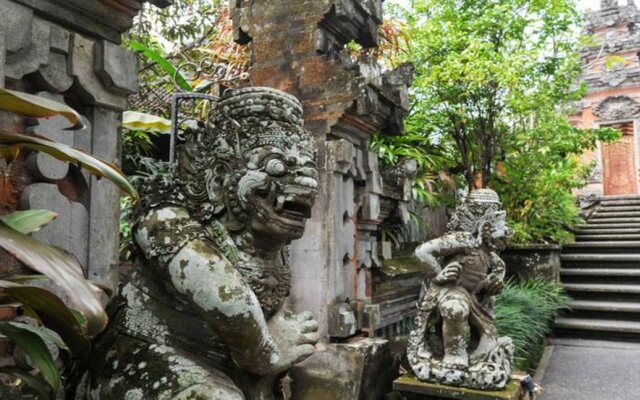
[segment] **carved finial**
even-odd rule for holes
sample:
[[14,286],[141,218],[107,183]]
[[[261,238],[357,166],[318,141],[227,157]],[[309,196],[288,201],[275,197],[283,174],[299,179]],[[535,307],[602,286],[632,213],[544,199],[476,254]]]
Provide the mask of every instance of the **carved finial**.
[[619,4],[618,0],[601,0],[601,10],[606,10],[611,9],[618,8]]

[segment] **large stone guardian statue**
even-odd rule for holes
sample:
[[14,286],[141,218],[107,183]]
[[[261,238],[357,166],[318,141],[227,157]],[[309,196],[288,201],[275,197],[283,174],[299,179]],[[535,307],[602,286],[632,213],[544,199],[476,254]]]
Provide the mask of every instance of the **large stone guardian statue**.
[[144,186],[133,232],[140,251],[140,260],[130,282],[122,290],[110,328],[98,345],[96,356],[77,393],[78,398],[107,400],[138,399],[271,399],[278,379],[294,364],[310,356],[318,339],[317,324],[309,313],[294,315],[283,310],[283,303],[289,294],[291,277],[285,246],[302,235],[318,190],[314,139],[303,129],[302,108],[296,98],[276,90],[265,88],[248,88],[235,91],[218,101],[214,126],[187,130],[184,134],[186,141],[178,150],[178,163],[166,173],[152,177]]
[[506,216],[496,193],[488,189],[479,189],[471,192],[466,201],[457,208],[449,224],[447,233],[441,237],[422,244],[416,251],[427,271],[418,307],[415,330],[411,332],[408,349],[408,359],[414,373],[419,380],[453,386],[461,386],[484,390],[504,388],[510,379],[513,354],[513,347],[510,337],[498,337],[494,323],[493,304],[495,295],[502,291],[506,265],[497,254],[504,249],[510,232],[505,223]]

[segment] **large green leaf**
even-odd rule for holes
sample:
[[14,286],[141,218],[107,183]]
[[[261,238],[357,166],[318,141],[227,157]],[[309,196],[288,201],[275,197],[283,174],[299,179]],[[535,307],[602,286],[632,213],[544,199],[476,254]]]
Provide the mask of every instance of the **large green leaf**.
[[8,338],[28,354],[34,366],[38,368],[47,382],[56,394],[60,389],[62,384],[60,375],[56,367],[50,351],[47,347],[44,340],[41,336],[34,332],[24,324],[5,322],[0,322],[0,333]]
[[174,79],[175,83],[182,89],[186,91],[193,91],[192,86],[184,77],[168,60],[158,53],[139,42],[133,40],[129,42],[129,47],[133,50],[141,54],[151,61],[157,63],[167,74],[170,78]]
[[107,316],[97,293],[96,288],[85,279],[82,269],[77,259],[72,255],[61,249],[43,244],[29,236],[19,233],[0,222],[0,246],[14,256],[28,267],[40,273],[45,275],[58,285],[65,293],[72,307],[81,313],[87,322],[87,335],[93,336],[99,333],[107,326]]
[[40,287],[34,286],[30,286],[7,281],[0,280],[0,292],[6,292],[11,298],[16,300],[35,312],[44,325],[58,333],[74,355],[82,355],[87,353],[90,349],[90,343],[86,335],[86,322],[83,317],[79,319],[75,317],[74,310],[68,308],[60,298],[50,291]]
[[123,114],[123,127],[132,130],[139,130],[148,132],[171,133],[171,121],[161,117],[144,113],[132,111],[125,111]]
[[10,227],[19,232],[25,234],[30,234],[39,230],[56,218],[58,214],[48,210],[26,210],[24,211],[17,211],[7,215],[0,217],[0,220]]
[[26,117],[37,118],[47,118],[60,115],[66,118],[73,126],[69,129],[83,129],[85,126],[83,119],[75,110],[68,106],[42,97],[26,93],[0,88],[0,110],[2,110],[16,113]]
[[55,142],[43,137],[35,135],[13,134],[0,132],[0,145],[13,146],[42,152],[60,160],[70,162],[79,166],[88,171],[99,178],[104,177],[111,181],[122,190],[127,193],[135,199],[138,199],[138,194],[126,177],[118,167],[110,163],[98,159],[80,150]]
[[12,375],[20,379],[29,387],[34,390],[37,395],[40,399],[47,400],[51,398],[50,390],[47,382],[36,376],[31,375],[29,371],[16,367],[4,366],[6,367],[0,367],[0,373]]

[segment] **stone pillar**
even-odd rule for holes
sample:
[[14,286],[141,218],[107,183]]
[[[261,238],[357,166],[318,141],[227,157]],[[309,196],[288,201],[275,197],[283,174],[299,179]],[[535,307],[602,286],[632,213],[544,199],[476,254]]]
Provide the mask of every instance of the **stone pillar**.
[[[0,118],[6,130],[20,133],[25,132],[41,135],[62,143],[80,148],[106,161],[119,164],[121,156],[121,114],[127,107],[127,96],[137,91],[137,64],[135,55],[119,45],[121,34],[131,26],[133,18],[142,6],[142,0],[112,1],[94,0],[0,0],[0,81],[8,88],[36,94],[71,106],[87,119],[89,128],[82,131],[63,131],[69,125],[61,117],[42,120],[27,120],[3,113]],[[57,212],[60,217],[34,236],[45,243],[60,246],[75,255],[85,268],[89,279],[113,290],[117,287],[119,208],[120,193],[110,182],[89,176],[73,165],[60,162],[44,154],[32,154],[18,162],[11,172],[15,184],[11,187],[2,187],[1,206],[3,214],[18,209],[44,208]],[[168,6],[168,1],[156,0],[151,3]],[[0,273],[12,273],[10,269]]]
[[[319,148],[318,161],[321,189],[303,238],[291,245],[293,278],[290,305],[295,311],[309,310],[314,313],[326,342],[333,338],[348,338],[359,334],[372,335],[380,315],[373,302],[373,275],[382,265],[381,246],[376,237],[381,223],[393,212],[408,220],[407,205],[411,196],[403,191],[386,190],[376,154],[368,150],[373,134],[403,135],[403,118],[408,106],[408,86],[412,80],[413,67],[405,65],[393,71],[382,72],[378,64],[371,59],[354,60],[344,47],[354,40],[365,49],[378,45],[378,28],[382,21],[382,0],[291,0],[284,3],[264,0],[250,1],[231,1],[236,41],[243,44],[251,43],[251,81],[254,85],[275,87],[295,95],[303,103],[306,126],[315,136]],[[375,384],[384,385],[385,378],[369,380],[367,373],[376,369],[363,368],[364,373],[337,377],[327,386],[325,380],[331,380],[332,360],[356,358],[361,365],[372,360],[366,354],[375,353],[385,344],[364,342],[357,352],[350,346],[330,345],[327,350],[334,355],[318,354],[292,372],[294,398],[312,399],[311,394],[302,388],[325,387],[324,398],[370,398],[361,390],[369,381],[371,397],[385,391],[374,388]],[[305,384],[296,383],[296,379],[304,379]]]
[[[383,204],[385,197],[383,181],[376,155],[368,150],[372,134],[403,135],[403,117],[408,105],[407,87],[412,82],[412,66],[405,65],[394,71],[383,72],[374,60],[353,60],[343,47],[352,40],[366,49],[378,45],[378,28],[382,21],[382,1],[326,0],[296,0],[283,3],[256,0],[252,2],[231,2],[237,42],[252,44],[251,80],[254,85],[275,87],[297,96],[304,105],[306,126],[315,136],[318,143],[322,190],[304,237],[292,245],[293,289],[291,304],[296,310],[308,309],[314,312],[324,335],[346,337],[355,334],[359,327],[351,308],[363,307],[371,301],[371,269],[381,266],[375,234],[380,224],[395,208],[385,210]],[[403,209],[406,216],[406,203]]]

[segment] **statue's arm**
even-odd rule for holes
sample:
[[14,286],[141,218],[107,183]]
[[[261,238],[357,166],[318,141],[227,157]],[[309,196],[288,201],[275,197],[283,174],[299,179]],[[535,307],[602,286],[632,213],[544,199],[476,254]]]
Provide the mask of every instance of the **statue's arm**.
[[184,210],[174,207],[151,211],[140,223],[136,231],[136,240],[148,259],[154,259],[165,268],[175,289],[193,305],[195,311],[207,321],[213,330],[230,349],[234,360],[243,368],[258,374],[266,374],[279,360],[279,351],[270,334],[258,300],[250,287],[246,284],[237,270],[216,248],[204,235],[198,236],[199,224],[192,221]]
[[435,274],[439,274],[442,268],[437,258],[444,257],[462,253],[473,248],[477,245],[472,235],[465,232],[455,232],[426,242],[417,248],[415,254],[422,261],[427,273]]
[[499,255],[495,252],[491,252],[490,257],[491,273],[497,276],[500,280],[504,280],[506,273],[506,264]]

